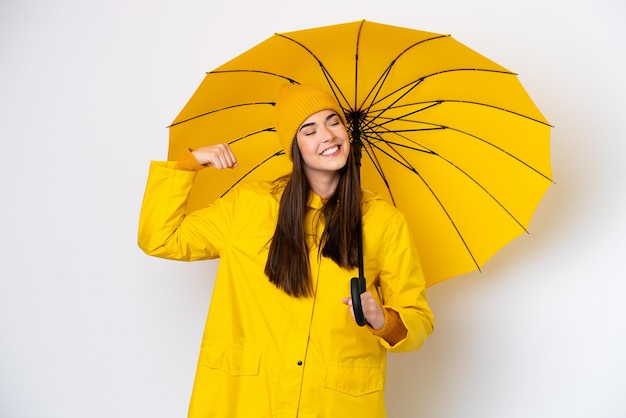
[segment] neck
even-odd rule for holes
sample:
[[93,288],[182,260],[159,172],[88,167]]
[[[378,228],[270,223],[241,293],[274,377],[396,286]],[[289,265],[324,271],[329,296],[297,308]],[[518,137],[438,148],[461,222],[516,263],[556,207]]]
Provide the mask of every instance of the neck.
[[339,177],[338,173],[332,173],[335,175],[329,176],[307,176],[308,178],[309,185],[312,191],[319,196],[324,199],[328,198],[334,194],[339,182]]

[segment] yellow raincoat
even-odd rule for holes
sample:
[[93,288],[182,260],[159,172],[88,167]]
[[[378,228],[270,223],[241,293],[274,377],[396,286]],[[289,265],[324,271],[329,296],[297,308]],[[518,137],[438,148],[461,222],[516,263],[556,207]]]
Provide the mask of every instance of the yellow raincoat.
[[186,199],[196,176],[196,172],[175,170],[173,162],[152,162],[141,212],[138,239],[139,245],[148,255],[186,261],[221,258],[203,338],[188,417],[259,418],[263,417],[282,418],[342,417],[381,418],[386,417],[383,393],[386,370],[386,351],[403,352],[418,349],[433,329],[433,317],[426,300],[424,280],[416,252],[403,216],[394,208],[375,195],[365,192],[363,202],[364,266],[369,290],[380,298],[380,303],[397,311],[408,331],[407,337],[392,347],[385,340],[374,335],[371,328],[356,326],[342,299],[350,295],[350,279],[358,275],[358,271],[344,269],[319,254],[317,240],[323,227],[318,215],[323,201],[312,193],[309,199],[306,226],[311,235],[309,242],[311,266],[315,297],[297,298],[288,295],[269,282],[264,272],[270,241],[276,225],[280,195],[273,192],[272,182],[242,184],[210,206],[185,216]]

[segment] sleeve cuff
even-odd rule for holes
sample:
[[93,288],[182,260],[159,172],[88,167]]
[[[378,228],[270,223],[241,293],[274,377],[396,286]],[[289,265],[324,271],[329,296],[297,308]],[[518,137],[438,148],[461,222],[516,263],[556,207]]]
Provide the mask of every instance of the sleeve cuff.
[[191,151],[192,150],[188,150],[175,165],[173,169],[188,171],[198,171],[206,167],[199,163]]
[[408,331],[401,319],[398,312],[388,307],[383,306],[383,310],[385,317],[385,324],[381,329],[377,330],[370,328],[375,336],[382,338],[393,347],[395,345],[407,337]]

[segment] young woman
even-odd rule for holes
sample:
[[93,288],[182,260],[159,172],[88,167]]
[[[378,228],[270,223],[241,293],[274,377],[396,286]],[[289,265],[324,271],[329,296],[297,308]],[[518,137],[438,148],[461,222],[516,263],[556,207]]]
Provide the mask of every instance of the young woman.
[[[195,149],[179,162],[152,162],[140,217],[139,246],[149,255],[179,260],[221,259],[206,323],[189,411],[189,417],[385,417],[384,390],[387,351],[398,352],[418,350],[433,328],[433,316],[427,302],[423,275],[408,228],[402,214],[375,194],[360,190],[342,110],[332,96],[315,87],[288,84],[281,88],[276,104],[276,128],[282,147],[294,164],[290,176],[272,181],[241,184],[209,206],[185,216],[186,201],[198,169],[237,169],[236,157],[226,143]],[[350,296],[350,280],[357,275],[356,231],[362,218],[366,291],[360,297],[367,326],[356,326]]]

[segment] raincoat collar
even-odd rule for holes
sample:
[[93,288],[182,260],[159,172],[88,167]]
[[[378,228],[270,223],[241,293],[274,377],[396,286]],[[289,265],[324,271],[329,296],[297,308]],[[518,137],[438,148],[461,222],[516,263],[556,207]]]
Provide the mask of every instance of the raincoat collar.
[[307,207],[318,210],[322,208],[326,200],[322,198],[318,195],[311,191],[310,190],[307,200]]
[[[318,195],[311,191],[309,193],[307,200],[307,207],[318,210],[321,209],[326,202],[327,199],[324,199]],[[376,194],[366,189],[362,189],[362,202],[367,203],[374,200],[380,200],[380,197]]]

